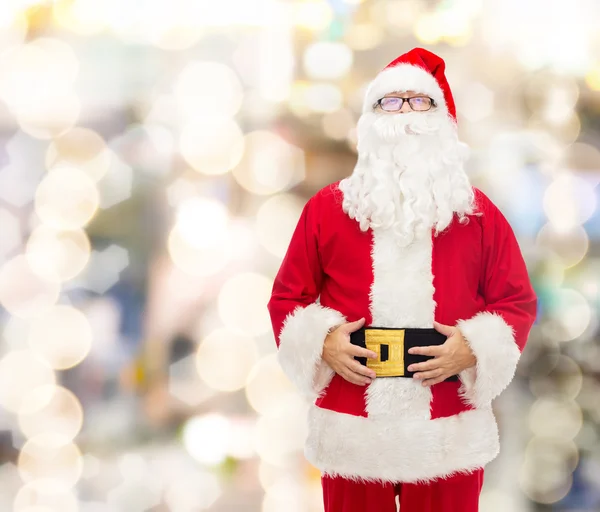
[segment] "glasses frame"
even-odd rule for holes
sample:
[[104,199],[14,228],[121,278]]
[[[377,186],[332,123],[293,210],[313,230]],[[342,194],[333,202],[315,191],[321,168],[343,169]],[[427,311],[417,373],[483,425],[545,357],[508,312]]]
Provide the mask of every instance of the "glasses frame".
[[[409,106],[412,111],[419,112],[424,112],[429,111],[437,106],[434,99],[430,97],[426,96],[415,96],[407,98],[397,97],[393,97],[394,98],[402,101],[401,102],[400,107],[396,110],[387,110],[383,109],[381,103],[384,99],[389,98],[393,98],[391,97],[385,97],[381,98],[374,104],[373,109],[380,107],[382,111],[387,112],[399,112],[403,107],[405,102],[408,102]],[[425,110],[415,110],[411,104],[411,100],[418,98],[427,98],[430,100],[431,104],[429,108]]]

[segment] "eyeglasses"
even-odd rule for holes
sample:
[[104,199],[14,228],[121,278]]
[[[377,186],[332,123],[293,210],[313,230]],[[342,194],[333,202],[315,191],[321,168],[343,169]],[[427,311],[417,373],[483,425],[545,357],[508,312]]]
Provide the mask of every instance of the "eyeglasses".
[[420,96],[418,97],[403,98],[399,97],[385,97],[378,100],[374,107],[375,109],[378,105],[383,110],[387,112],[396,112],[401,110],[406,100],[413,111],[427,111],[436,106],[433,98]]

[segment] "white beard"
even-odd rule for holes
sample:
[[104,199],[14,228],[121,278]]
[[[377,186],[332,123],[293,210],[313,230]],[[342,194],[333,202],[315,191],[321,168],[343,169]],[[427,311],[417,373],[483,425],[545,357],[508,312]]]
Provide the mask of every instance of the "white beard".
[[392,229],[400,246],[409,245],[413,240],[430,235],[434,226],[436,235],[449,226],[456,212],[461,222],[469,221],[466,215],[473,213],[474,194],[463,164],[468,156],[468,147],[458,140],[456,128],[447,116],[438,112],[394,114],[367,112],[360,117],[358,124],[358,161],[352,175],[340,182],[340,188],[344,195],[342,206],[345,213],[358,222],[362,231],[366,231],[370,228]]

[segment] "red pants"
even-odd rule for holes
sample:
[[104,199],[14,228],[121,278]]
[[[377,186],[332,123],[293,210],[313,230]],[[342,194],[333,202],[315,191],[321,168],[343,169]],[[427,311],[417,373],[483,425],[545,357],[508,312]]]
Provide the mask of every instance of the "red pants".
[[480,492],[483,484],[483,468],[468,474],[459,474],[444,479],[440,479],[424,484],[417,484],[405,483],[401,484],[383,483],[359,483],[339,477],[323,477],[322,481],[325,512],[397,512],[396,498],[399,494],[400,512],[477,512]]

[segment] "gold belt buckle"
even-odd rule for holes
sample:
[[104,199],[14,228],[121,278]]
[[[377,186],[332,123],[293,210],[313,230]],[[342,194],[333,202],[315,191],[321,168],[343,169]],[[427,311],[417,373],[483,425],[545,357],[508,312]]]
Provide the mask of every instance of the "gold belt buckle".
[[[405,329],[365,329],[365,338],[366,348],[377,353],[377,359],[367,359],[367,367],[373,369],[378,377],[404,376],[404,347]],[[381,345],[388,345],[388,359],[385,361],[381,361]]]

